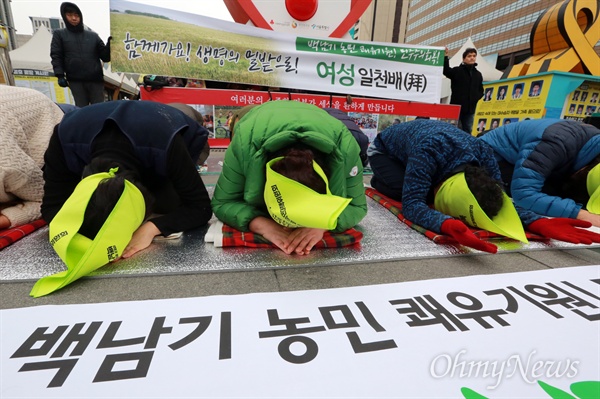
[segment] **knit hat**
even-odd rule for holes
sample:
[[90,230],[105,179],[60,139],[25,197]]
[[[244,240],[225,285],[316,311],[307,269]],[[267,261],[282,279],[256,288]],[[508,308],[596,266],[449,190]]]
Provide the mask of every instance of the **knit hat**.
[[44,277],[37,281],[29,295],[36,297],[46,295],[59,289],[105,265],[119,258],[130,241],[133,234],[143,221],[145,212],[145,204],[143,196],[139,189],[132,183],[126,180],[124,190],[113,209],[93,240],[79,233],[89,201],[98,186],[103,180],[113,178],[118,168],[113,168],[108,172],[93,174],[83,179],[76,187],[73,193],[66,201],[49,225],[49,233],[50,243],[56,252],[66,265],[68,270],[53,275]]
[[242,107],[233,114],[229,127],[230,131],[233,132],[235,124],[252,109],[258,105],[256,104],[253,104]]
[[600,214],[600,163],[590,170],[587,176],[586,184],[588,193],[591,196],[587,203],[586,208],[589,212],[596,214]]
[[443,183],[435,196],[434,207],[436,210],[459,219],[470,226],[487,230],[526,243],[528,243],[521,220],[510,198],[503,191],[503,203],[502,207],[497,215],[491,219],[485,213],[470,190],[466,181],[464,172],[453,175]]
[[264,192],[264,198],[269,214],[279,224],[286,227],[306,227],[333,230],[337,225],[337,219],[352,199],[332,195],[329,189],[328,180],[325,174],[319,165],[313,161],[313,168],[326,184],[326,194],[321,194],[294,180],[281,175],[272,169],[272,164],[284,157],[278,157],[268,162],[266,166],[266,182]]

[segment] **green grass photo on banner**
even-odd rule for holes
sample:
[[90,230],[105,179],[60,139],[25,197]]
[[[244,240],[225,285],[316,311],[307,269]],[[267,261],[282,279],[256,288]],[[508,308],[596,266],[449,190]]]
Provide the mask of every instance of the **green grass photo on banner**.
[[[225,32],[163,18],[115,12],[110,12],[112,41],[111,46],[111,62],[113,71],[193,78],[219,81],[238,82],[267,86],[280,86],[276,69],[270,73],[248,71],[250,63],[245,54],[247,50],[271,53],[276,56],[273,41],[249,36]],[[226,55],[221,66],[218,59],[211,57],[206,65],[202,60],[202,55],[196,55],[199,46],[210,46],[214,49],[222,48],[239,53],[239,61],[231,63]],[[147,46],[136,46],[135,51],[141,57],[130,59],[126,41],[128,32],[131,42],[146,40]],[[192,45],[187,56],[177,58],[175,50],[170,56],[168,50],[170,43],[175,47],[181,41],[185,53],[188,42]]]

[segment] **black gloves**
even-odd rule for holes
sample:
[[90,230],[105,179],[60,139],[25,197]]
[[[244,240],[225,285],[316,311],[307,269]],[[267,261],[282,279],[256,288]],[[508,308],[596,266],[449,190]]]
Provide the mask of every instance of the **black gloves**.
[[65,80],[64,75],[59,75],[57,76],[58,80],[58,84],[59,86],[65,88],[63,87],[68,87],[68,83],[66,79]]

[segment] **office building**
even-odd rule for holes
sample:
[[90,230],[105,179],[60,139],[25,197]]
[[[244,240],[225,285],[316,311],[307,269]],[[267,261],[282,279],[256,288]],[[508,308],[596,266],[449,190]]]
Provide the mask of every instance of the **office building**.
[[[512,63],[519,63],[530,57],[530,41],[532,28],[540,15],[552,6],[563,1],[557,0],[417,0],[373,0],[371,5],[361,20],[359,39],[377,41],[448,47],[451,56],[463,45],[466,39],[470,37],[482,56],[498,54],[496,68],[502,70]],[[582,10],[578,16],[579,25],[584,27],[592,22],[593,17]],[[600,41],[595,46],[596,53],[600,54]]]
[[62,18],[35,17],[30,17],[32,25],[34,35],[42,26],[48,29],[51,33],[59,29],[65,28],[65,24]]

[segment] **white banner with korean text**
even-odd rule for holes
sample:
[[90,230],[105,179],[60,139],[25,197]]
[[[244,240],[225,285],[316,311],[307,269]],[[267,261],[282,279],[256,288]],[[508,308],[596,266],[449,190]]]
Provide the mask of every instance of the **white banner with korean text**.
[[235,398],[335,397],[372,398],[518,398],[600,397],[600,265],[549,270],[322,290],[78,305],[43,306],[0,311],[1,325],[0,398],[58,397],[63,398],[99,398],[116,397],[139,398]]
[[155,2],[116,0],[110,0],[111,52],[111,63],[114,71],[159,75],[254,85],[258,87],[275,87],[316,91],[327,93],[338,93],[430,103],[440,103],[444,52],[443,48],[389,43],[365,42],[337,39],[304,37],[215,19],[164,7],[154,6]]

